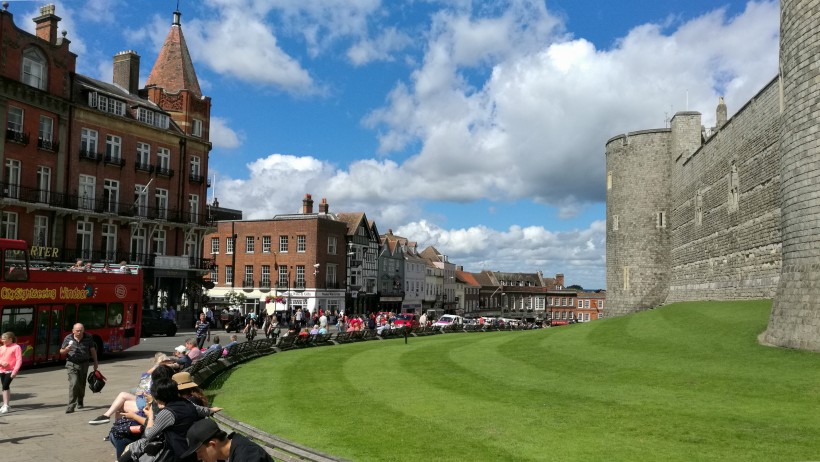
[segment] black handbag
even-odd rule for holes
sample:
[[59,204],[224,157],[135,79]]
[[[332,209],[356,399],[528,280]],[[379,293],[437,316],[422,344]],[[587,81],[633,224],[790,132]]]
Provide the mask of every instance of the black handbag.
[[88,381],[89,389],[94,393],[98,393],[102,390],[106,383],[106,379],[98,369],[89,373],[87,380]]

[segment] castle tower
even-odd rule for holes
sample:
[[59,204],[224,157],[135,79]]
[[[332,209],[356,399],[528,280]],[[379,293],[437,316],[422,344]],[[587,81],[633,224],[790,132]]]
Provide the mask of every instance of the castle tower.
[[622,315],[653,308],[664,303],[668,295],[671,269],[671,169],[678,158],[691,156],[701,145],[701,114],[697,112],[678,112],[672,119],[670,129],[648,130],[615,137],[608,141],[606,147],[607,179],[607,220],[606,241],[608,314]]
[[659,129],[627,134],[611,138],[606,145],[607,182],[606,243],[607,272],[606,277],[608,315],[621,315],[652,308],[664,302],[668,291],[669,267],[669,234],[667,230],[668,194],[671,161],[669,153],[670,129]]
[[761,336],[761,341],[772,345],[820,351],[820,185],[817,180],[820,155],[820,133],[816,132],[817,122],[814,116],[820,112],[820,84],[816,76],[816,70],[820,65],[820,35],[817,31],[817,25],[820,21],[820,8],[817,0],[781,0],[780,72],[782,93],[782,127],[780,137],[781,223],[783,263],[779,283],[768,328]]

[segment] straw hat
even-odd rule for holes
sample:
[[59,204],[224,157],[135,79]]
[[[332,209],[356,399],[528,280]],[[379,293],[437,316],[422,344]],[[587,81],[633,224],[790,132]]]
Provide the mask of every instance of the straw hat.
[[177,383],[178,390],[182,390],[199,386],[192,379],[190,373],[186,372],[180,372],[172,375],[172,380]]

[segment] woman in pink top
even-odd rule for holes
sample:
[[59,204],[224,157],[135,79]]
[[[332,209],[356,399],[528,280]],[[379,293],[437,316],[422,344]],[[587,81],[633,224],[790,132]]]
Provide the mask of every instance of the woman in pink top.
[[8,413],[9,409],[10,389],[10,384],[17,375],[22,363],[22,359],[21,348],[16,343],[16,335],[12,332],[4,332],[0,338],[1,343],[0,347],[0,381],[2,384],[2,397],[3,403],[0,409],[0,414]]

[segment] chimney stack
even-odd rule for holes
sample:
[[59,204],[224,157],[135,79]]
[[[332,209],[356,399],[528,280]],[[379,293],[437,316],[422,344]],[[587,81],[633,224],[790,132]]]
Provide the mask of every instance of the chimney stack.
[[57,30],[58,24],[61,18],[55,15],[55,4],[50,4],[40,8],[40,13],[41,15],[33,19],[36,25],[36,33],[37,37],[51,44],[57,44]]
[[328,214],[329,212],[329,205],[326,198],[322,198],[321,202],[319,205],[319,213],[322,214]]
[[557,273],[555,277],[556,284],[560,290],[565,288],[564,283],[564,275],[560,273]]
[[311,194],[306,194],[304,199],[303,200],[303,214],[312,214],[313,212],[313,201],[311,197]]
[[135,51],[129,50],[117,53],[113,58],[113,83],[125,89],[131,94],[138,94],[140,57]]

